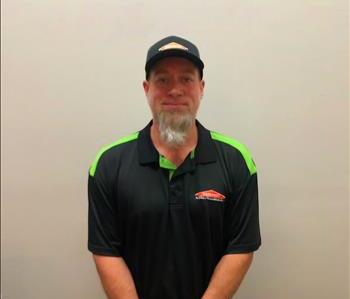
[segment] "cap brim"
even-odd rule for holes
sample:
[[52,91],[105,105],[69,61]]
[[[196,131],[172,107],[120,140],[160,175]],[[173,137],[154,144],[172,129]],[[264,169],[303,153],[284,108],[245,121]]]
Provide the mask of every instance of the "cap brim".
[[147,74],[154,65],[156,63],[160,60],[167,57],[181,57],[189,60],[193,63],[198,67],[200,71],[202,71],[204,67],[204,63],[197,57],[186,51],[178,49],[171,49],[173,50],[168,50],[160,52],[147,62],[145,68]]

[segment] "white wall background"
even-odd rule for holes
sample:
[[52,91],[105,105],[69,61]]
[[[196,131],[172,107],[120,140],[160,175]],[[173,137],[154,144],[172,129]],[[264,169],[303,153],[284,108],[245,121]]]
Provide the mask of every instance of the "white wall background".
[[348,299],[349,272],[348,187],[349,180],[348,37],[348,8],[345,0],[298,0],[290,1],[268,0],[205,1],[75,0],[3,0],[1,12],[2,29],[1,124],[2,148],[1,179],[2,299],[49,299],[104,298],[87,246],[87,210],[86,187],[88,167],[100,147],[143,127],[150,117],[141,86],[146,51],[152,43],[170,34],[180,35],[193,41],[199,46],[205,65],[206,94],[198,118],[209,128],[229,135],[248,145],[258,165],[263,246],[257,254],[253,265],[236,297],[240,299]]

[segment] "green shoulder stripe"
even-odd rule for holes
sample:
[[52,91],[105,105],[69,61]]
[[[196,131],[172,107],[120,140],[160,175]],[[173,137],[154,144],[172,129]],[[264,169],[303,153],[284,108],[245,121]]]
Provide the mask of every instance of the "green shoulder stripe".
[[212,139],[228,144],[240,151],[244,159],[249,170],[251,175],[255,173],[256,173],[256,167],[251,155],[247,148],[242,144],[236,140],[216,132],[215,132],[210,131]]
[[103,153],[109,149],[113,147],[130,141],[134,140],[138,138],[139,132],[136,132],[128,136],[122,138],[110,144],[105,146],[99,151],[90,167],[90,168],[89,172],[91,176],[94,176],[99,160]]

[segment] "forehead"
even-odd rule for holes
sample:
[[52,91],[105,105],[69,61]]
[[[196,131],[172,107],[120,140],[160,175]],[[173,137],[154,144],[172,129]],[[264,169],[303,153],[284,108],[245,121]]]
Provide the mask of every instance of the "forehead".
[[172,72],[189,72],[193,73],[198,72],[198,70],[196,66],[189,60],[184,58],[178,57],[168,57],[162,59],[155,64],[152,68],[151,72],[155,73]]

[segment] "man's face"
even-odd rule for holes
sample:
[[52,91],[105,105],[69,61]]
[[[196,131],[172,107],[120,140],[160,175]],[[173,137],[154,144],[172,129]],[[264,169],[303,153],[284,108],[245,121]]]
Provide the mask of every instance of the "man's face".
[[150,108],[152,112],[154,121],[157,123],[160,116],[167,118],[171,118],[171,122],[175,123],[185,117],[189,117],[194,120],[196,116],[204,90],[204,81],[200,79],[199,72],[195,65],[187,59],[176,57],[169,57],[161,60],[154,65],[149,75],[149,79],[143,82],[144,90],[149,103]]

